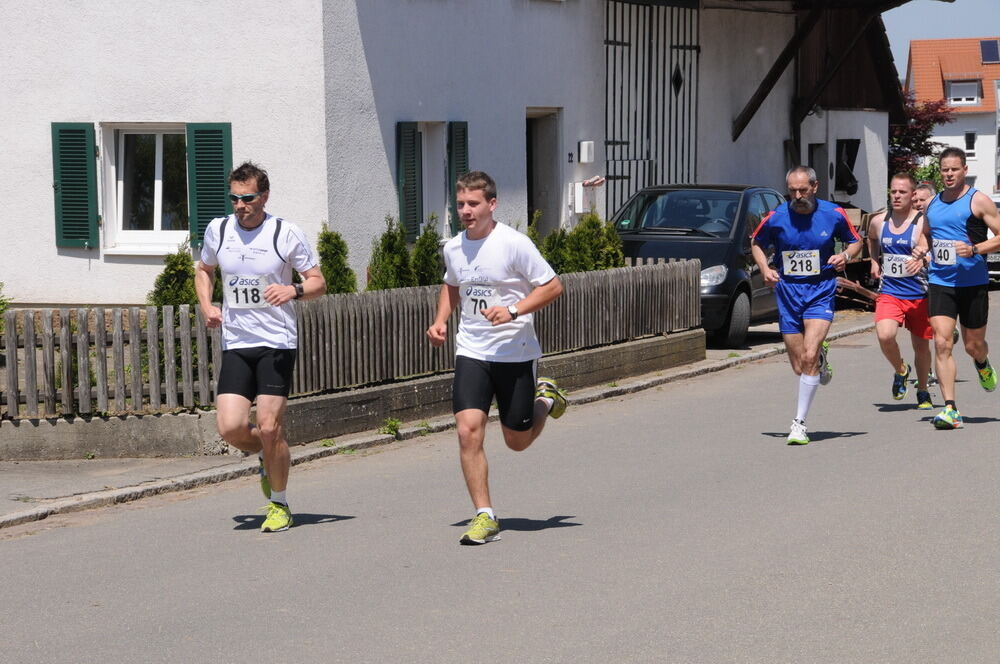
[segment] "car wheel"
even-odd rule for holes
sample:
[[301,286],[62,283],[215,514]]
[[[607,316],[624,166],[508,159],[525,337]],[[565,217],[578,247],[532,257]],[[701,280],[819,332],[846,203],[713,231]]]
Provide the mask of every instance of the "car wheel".
[[725,326],[719,330],[718,339],[726,348],[743,348],[748,332],[750,315],[750,300],[746,293],[740,292],[734,300]]

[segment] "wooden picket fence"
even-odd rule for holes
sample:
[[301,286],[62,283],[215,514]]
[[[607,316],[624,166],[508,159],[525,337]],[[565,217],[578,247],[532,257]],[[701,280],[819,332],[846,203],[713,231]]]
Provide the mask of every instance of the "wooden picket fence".
[[[0,417],[27,418],[101,414],[148,413],[210,405],[214,400],[221,350],[219,331],[206,329],[199,308],[185,305],[174,307],[8,309],[0,349]],[[439,287],[431,286],[329,296],[296,304],[299,337],[297,361],[293,377],[292,397],[322,393],[452,370],[457,313],[451,320],[449,340],[442,348],[433,348],[424,336],[435,315]],[[535,315],[535,327],[547,355],[694,328],[700,326],[699,263],[693,260],[562,275],[565,291],[561,298]]]

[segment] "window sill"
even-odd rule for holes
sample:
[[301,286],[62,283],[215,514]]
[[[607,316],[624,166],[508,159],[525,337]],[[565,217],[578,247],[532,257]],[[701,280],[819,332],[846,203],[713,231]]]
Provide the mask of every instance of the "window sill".
[[178,248],[178,244],[168,244],[166,245],[120,245],[104,249],[103,254],[113,256],[165,256],[177,252]]

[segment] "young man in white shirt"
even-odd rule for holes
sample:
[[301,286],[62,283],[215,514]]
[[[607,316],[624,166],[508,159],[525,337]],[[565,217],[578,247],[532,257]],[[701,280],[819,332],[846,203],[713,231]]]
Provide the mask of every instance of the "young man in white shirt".
[[[290,450],[282,427],[298,343],[293,299],[312,299],[325,293],[326,284],[309,243],[298,226],[263,211],[269,195],[268,173],[251,162],[245,162],[229,175],[229,186],[235,214],[212,220],[206,230],[194,281],[202,313],[209,328],[222,327],[223,354],[217,389],[217,425],[220,435],[230,444],[246,452],[260,454],[261,489],[270,502],[261,532],[277,532],[289,529],[293,521],[285,494],[290,466]],[[211,302],[216,265],[221,268],[223,281],[223,306],[221,310]],[[292,284],[293,267],[303,276],[302,284]],[[256,425],[249,424],[250,410],[256,399]]]
[[460,460],[467,487],[477,514],[459,541],[463,544],[480,544],[499,539],[500,524],[492,508],[488,485],[488,464],[483,445],[490,404],[496,397],[505,443],[514,451],[523,451],[540,435],[548,416],[560,417],[566,409],[566,398],[553,379],[536,378],[536,364],[542,353],[533,327],[532,314],[558,298],[563,290],[560,280],[527,236],[492,218],[497,203],[495,182],[485,172],[473,171],[457,179],[457,212],[466,230],[447,242],[443,251],[446,269],[435,320],[426,332],[433,346],[442,346],[447,338],[447,323],[455,308],[461,306],[452,399],[460,446]]

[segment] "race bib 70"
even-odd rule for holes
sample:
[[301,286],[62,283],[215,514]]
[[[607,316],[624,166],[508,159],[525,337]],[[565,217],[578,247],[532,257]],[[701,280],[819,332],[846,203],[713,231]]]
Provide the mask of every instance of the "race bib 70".
[[501,299],[496,285],[491,283],[481,283],[463,282],[460,286],[461,309],[463,318],[473,320],[478,317],[482,318],[482,310],[501,305]]

